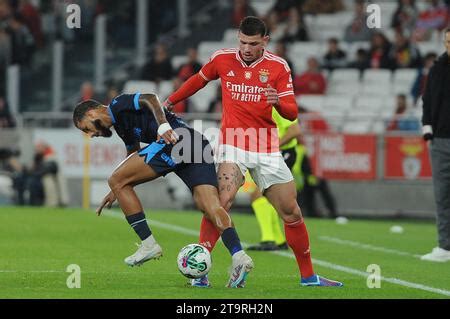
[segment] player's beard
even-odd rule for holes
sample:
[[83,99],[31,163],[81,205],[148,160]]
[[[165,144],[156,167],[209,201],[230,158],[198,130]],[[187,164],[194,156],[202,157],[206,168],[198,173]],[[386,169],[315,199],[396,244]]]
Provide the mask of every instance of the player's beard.
[[100,131],[100,136],[105,137],[111,137],[112,135],[112,131],[107,127],[103,125],[100,119],[98,119],[93,122],[93,123],[96,128],[96,129]]

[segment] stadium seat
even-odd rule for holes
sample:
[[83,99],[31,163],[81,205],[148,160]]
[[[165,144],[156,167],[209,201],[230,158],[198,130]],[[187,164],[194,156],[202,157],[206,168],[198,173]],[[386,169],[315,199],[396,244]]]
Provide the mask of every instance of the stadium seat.
[[160,98],[162,102],[163,101],[174,91],[173,86],[173,82],[169,80],[167,81],[163,81],[159,83],[158,93]]
[[363,74],[362,81],[363,79],[363,83],[373,83],[378,85],[382,83],[389,83],[391,80],[391,71],[386,69],[367,69]]
[[343,114],[352,109],[353,107],[353,98],[352,96],[340,95],[327,95],[324,99],[323,110],[324,112],[333,111]]
[[272,9],[275,4],[276,1],[274,0],[251,0],[250,3],[249,3],[252,8],[256,11],[257,15],[263,17],[267,15],[270,10],[271,9]]
[[296,98],[298,105],[300,105],[311,111],[317,112],[321,112],[323,107],[324,97],[325,96],[317,95],[300,95],[296,97]]
[[226,43],[235,44],[237,40],[237,37],[238,29],[236,29],[232,28],[234,29],[229,29],[225,30],[223,37],[223,42]]
[[391,21],[392,17],[396,10],[398,6],[397,1],[387,1],[381,2],[383,1],[378,1],[376,2],[380,7],[381,23],[381,27],[383,30],[388,29],[391,27]]
[[367,69],[363,74],[362,81],[363,79],[362,93],[366,95],[371,95],[390,94],[391,88],[392,88],[391,81],[391,71],[384,69]]
[[360,112],[358,111],[364,112],[364,111],[368,112],[368,114],[372,112],[378,115],[383,108],[385,100],[382,96],[377,96],[367,95],[365,96],[358,96],[355,101],[355,106],[352,112]]
[[360,71],[357,69],[346,68],[348,69],[337,69],[332,72],[331,72],[329,80],[332,82],[345,82],[358,83],[360,79]]
[[212,81],[208,83],[206,87],[200,90],[193,95],[190,99],[190,100],[194,105],[194,112],[207,112],[210,102],[215,98],[217,85],[219,85],[217,81]]
[[362,48],[366,50],[369,50],[370,46],[370,42],[366,41],[358,41],[356,42],[348,43],[347,46],[347,58],[351,61],[353,61],[356,57],[356,53],[358,49]]
[[417,69],[410,68],[412,69],[400,69],[396,70],[393,74],[393,92],[396,94],[402,93],[408,95],[410,94],[413,85],[418,73]]
[[365,134],[370,132],[372,125],[372,120],[368,119],[360,119],[358,120],[354,120],[348,121],[348,120],[343,124],[342,129],[343,132],[349,134]]
[[132,94],[138,92],[154,93],[158,94],[158,89],[156,83],[151,81],[144,81],[130,80],[125,83],[124,87],[123,92],[127,94]]
[[178,70],[181,66],[182,65],[187,62],[188,58],[186,55],[176,55],[178,56],[173,56],[171,60],[172,65],[174,69],[174,70]]
[[432,52],[439,54],[441,51],[445,50],[445,49],[442,43],[437,43],[433,41],[427,41],[423,42],[417,42],[417,45],[422,56],[424,56],[429,53]]
[[383,134],[386,130],[386,121],[385,121],[382,119],[378,119],[373,122],[372,123],[372,127],[371,125],[370,132],[372,133],[379,134]]
[[297,42],[290,46],[289,57],[294,60],[296,57],[301,56],[301,57],[306,59],[312,56],[316,57],[317,58],[321,58],[324,53],[325,53],[324,48],[320,43],[316,42]]
[[360,90],[361,84],[358,82],[333,82],[328,84],[327,90],[327,94],[338,95],[346,95],[353,96],[357,95]]
[[221,41],[204,41],[199,44],[198,49],[198,56],[201,63],[205,63],[208,62],[212,54],[216,51],[227,47],[226,43],[225,43]]

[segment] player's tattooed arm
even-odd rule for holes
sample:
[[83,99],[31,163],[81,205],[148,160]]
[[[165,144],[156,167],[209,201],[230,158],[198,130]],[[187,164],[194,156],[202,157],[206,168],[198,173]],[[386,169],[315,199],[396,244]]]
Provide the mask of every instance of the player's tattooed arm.
[[178,141],[178,137],[175,131],[171,127],[166,118],[165,114],[158,97],[154,94],[144,94],[140,96],[139,103],[140,105],[144,105],[151,110],[159,126],[158,131],[158,136],[163,139],[168,144],[174,144]]

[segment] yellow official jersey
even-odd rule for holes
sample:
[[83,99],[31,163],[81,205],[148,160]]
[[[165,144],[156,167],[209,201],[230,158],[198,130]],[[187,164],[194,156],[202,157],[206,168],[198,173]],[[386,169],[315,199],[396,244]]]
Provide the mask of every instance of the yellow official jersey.
[[[278,135],[280,139],[285,135],[288,129],[291,125],[296,124],[298,125],[298,119],[291,121],[284,118],[277,112],[275,108],[273,108],[272,116],[277,126],[278,131]],[[284,150],[292,148],[296,146],[298,142],[297,143],[297,139],[294,138],[289,142],[281,147],[279,149]]]

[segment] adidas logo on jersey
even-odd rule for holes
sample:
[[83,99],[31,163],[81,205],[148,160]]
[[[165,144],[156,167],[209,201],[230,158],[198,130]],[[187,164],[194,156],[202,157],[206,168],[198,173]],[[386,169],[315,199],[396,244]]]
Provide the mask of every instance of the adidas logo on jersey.
[[234,77],[235,75],[233,71],[231,70],[227,75],[227,76]]

